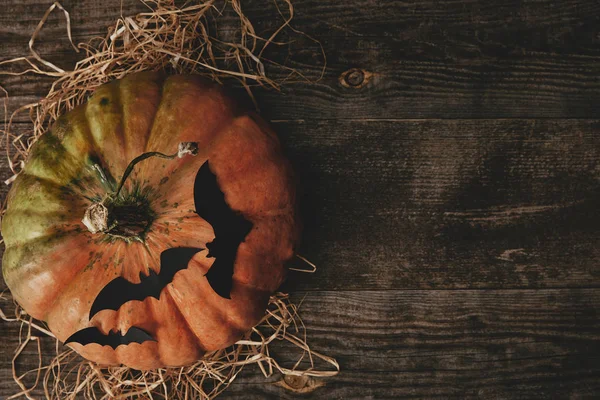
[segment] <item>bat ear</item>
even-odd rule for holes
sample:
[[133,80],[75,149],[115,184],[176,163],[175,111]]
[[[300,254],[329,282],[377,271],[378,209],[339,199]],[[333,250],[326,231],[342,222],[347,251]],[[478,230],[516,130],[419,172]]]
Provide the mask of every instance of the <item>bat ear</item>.
[[204,205],[207,199],[205,197],[207,194],[206,187],[210,187],[213,188],[217,185],[216,180],[216,176],[212,172],[209,167],[208,161],[205,161],[198,171],[195,178],[194,185],[194,200],[196,211],[196,213],[201,214],[205,211],[204,209]]

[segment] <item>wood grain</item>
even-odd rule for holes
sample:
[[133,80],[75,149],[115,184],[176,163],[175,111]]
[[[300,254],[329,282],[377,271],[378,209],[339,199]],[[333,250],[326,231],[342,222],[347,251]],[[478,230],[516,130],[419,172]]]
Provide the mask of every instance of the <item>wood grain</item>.
[[[297,3],[296,28],[311,33],[321,42],[327,56],[327,72],[319,84],[296,84],[285,87],[281,93],[258,90],[259,104],[269,119],[416,118],[597,118],[596,104],[600,103],[600,14],[598,3],[592,0],[567,1],[556,7],[554,1],[466,2],[363,2],[357,0],[335,3],[308,0]],[[3,59],[24,55],[30,35],[47,6],[45,2],[28,0],[20,5],[8,7],[0,19],[0,54]],[[76,41],[85,40],[104,32],[112,16],[119,14],[118,1],[113,1],[102,7],[90,0],[64,3],[71,10]],[[70,47],[64,35],[65,29],[62,15],[52,15],[38,41],[39,52],[66,69],[80,58]],[[318,79],[322,65],[318,47],[308,39],[293,36],[293,55],[287,64],[313,79]],[[43,94],[50,84],[48,80],[3,77],[0,83],[15,96],[11,102],[15,107]],[[276,13],[263,2],[251,1],[244,8],[257,22],[257,30],[261,32],[271,27],[275,20],[266,16]],[[373,78],[360,89],[346,88],[339,83],[339,76],[354,66],[373,73]],[[275,47],[266,56],[277,61],[288,59],[288,52]],[[139,3],[128,1],[123,4],[123,16],[140,11]],[[232,29],[225,21],[222,30]]]
[[[282,398],[351,399],[446,398],[591,398],[600,391],[600,292],[592,289],[564,289],[560,290],[442,291],[365,291],[296,293],[293,298],[297,302],[303,298],[301,313],[308,328],[310,343],[314,348],[336,357],[343,371],[339,376],[325,380],[324,386],[307,395],[298,396],[286,393],[273,384],[280,376],[265,379],[257,368],[248,368],[220,398],[275,399]],[[295,360],[287,347],[276,344],[273,352],[284,365],[292,365]],[[0,393],[9,393],[11,381],[0,379]],[[9,347],[14,347],[15,328],[11,327],[8,335]],[[2,364],[10,362],[5,355]]]
[[304,189],[303,199],[305,228],[303,251],[321,268],[308,285],[320,289],[469,288],[598,286],[598,230],[599,162],[598,121],[509,120],[355,121],[279,123],[275,125],[300,176]]

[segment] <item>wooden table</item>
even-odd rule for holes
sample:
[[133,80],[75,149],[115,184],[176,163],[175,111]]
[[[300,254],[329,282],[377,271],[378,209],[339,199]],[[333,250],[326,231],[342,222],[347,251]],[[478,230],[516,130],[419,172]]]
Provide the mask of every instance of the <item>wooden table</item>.
[[[280,136],[304,189],[301,199],[306,231],[300,252],[320,266],[315,275],[293,274],[285,287],[296,301],[304,298],[301,309],[313,348],[337,358],[342,372],[309,394],[295,394],[271,383],[281,378],[264,379],[256,367],[245,370],[221,398],[267,399],[530,398],[600,398],[600,162],[600,2],[594,0],[416,1],[336,1],[296,0],[295,26],[320,40],[327,54],[328,68],[320,83],[286,85],[281,92],[256,91],[259,105]],[[36,0],[2,0],[0,7],[0,60],[24,54],[31,33],[51,2]],[[103,33],[122,9],[118,1],[66,0],[62,4],[70,11],[76,42]],[[68,68],[78,58],[65,41],[62,16],[54,14],[40,37],[38,49],[49,59]],[[44,78],[1,76],[0,82],[11,94],[10,109],[42,97],[50,82]],[[9,372],[16,327],[0,324],[3,339],[0,361],[0,398],[16,391]],[[313,79],[319,74],[318,51],[309,47],[298,54],[294,66]],[[272,17],[258,1],[243,2],[246,13],[267,27]],[[127,0],[122,7],[125,16],[143,9],[138,2]],[[7,164],[0,156],[2,172],[7,177]],[[353,68],[359,69],[344,79],[344,74]],[[37,363],[32,353],[25,363]]]

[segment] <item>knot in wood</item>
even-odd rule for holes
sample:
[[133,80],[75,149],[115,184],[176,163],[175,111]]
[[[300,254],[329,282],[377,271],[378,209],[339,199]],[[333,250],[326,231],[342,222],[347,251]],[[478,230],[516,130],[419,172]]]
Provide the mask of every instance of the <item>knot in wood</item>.
[[356,69],[349,72],[346,76],[346,82],[351,86],[359,86],[363,83],[364,79],[364,73],[362,70]]
[[372,75],[373,74],[363,69],[357,68],[353,68],[348,70],[341,74],[339,78],[340,83],[345,87],[353,88],[357,89],[362,87],[366,85]]
[[275,384],[295,393],[309,393],[326,384],[322,381],[319,381],[313,378],[306,375],[284,375],[283,379]]
[[289,388],[296,390],[300,390],[307,386],[307,385],[309,381],[309,377],[308,376],[304,376],[286,375],[284,378],[285,383],[291,387]]

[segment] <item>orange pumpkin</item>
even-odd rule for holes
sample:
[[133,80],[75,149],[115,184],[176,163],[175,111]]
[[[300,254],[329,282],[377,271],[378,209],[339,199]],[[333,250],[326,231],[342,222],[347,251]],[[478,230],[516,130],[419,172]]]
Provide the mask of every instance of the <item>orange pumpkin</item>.
[[[285,279],[284,263],[292,257],[299,237],[293,174],[274,133],[258,115],[240,109],[217,85],[194,76],[163,76],[145,71],[99,87],[89,101],[61,117],[33,147],[24,168],[10,189],[2,229],[6,249],[3,258],[3,276],[17,302],[34,317],[45,321],[60,341],[94,330],[96,336],[113,337],[108,342],[89,336],[88,342],[73,342],[69,345],[86,358],[104,365],[123,364],[138,369],[185,365],[200,358],[205,352],[227,347],[238,340],[262,318],[270,295]],[[197,209],[204,196],[204,179],[212,178],[231,217],[222,221],[220,234],[209,216],[214,210],[205,204],[204,215]],[[207,275],[220,256],[231,261],[230,282],[219,290]],[[171,159],[146,156],[175,152],[182,141],[196,143],[197,154]],[[246,227],[233,246],[222,245],[229,225]],[[147,281],[160,282],[152,287],[159,292],[134,300],[136,291],[144,285],[153,286]],[[90,222],[95,206],[101,207],[100,215],[106,217],[99,225]],[[131,161],[142,155],[137,164],[126,173]],[[98,297],[117,305],[99,305]],[[124,177],[123,187],[118,191],[118,182]]]

